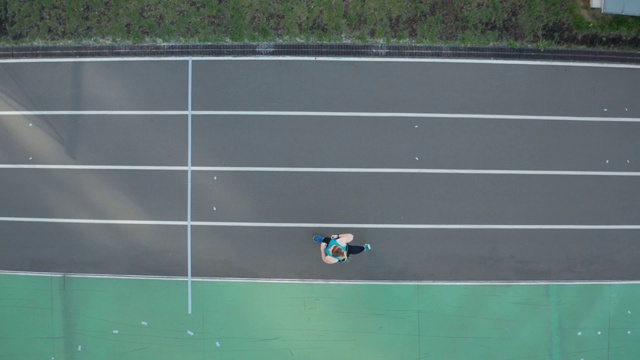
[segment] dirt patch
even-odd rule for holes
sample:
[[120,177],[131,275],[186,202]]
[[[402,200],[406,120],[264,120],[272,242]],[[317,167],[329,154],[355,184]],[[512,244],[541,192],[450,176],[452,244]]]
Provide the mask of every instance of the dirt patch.
[[601,10],[592,10],[590,4],[590,0],[575,0],[578,5],[580,15],[586,20],[590,22],[594,22],[597,21],[597,20],[594,15],[595,12],[599,12]]

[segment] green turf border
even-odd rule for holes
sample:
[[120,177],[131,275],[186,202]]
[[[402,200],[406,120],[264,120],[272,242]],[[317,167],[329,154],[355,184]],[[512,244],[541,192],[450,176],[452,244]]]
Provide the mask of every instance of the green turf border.
[[187,314],[187,282],[182,280],[137,279],[1,274],[0,280],[0,359],[37,359],[155,359],[324,359],[329,355],[352,359],[444,359],[455,360],[478,359],[543,359],[626,360],[634,358],[640,351],[640,284],[437,285],[415,284],[394,285],[366,284],[274,283],[199,281],[193,283],[193,313]]

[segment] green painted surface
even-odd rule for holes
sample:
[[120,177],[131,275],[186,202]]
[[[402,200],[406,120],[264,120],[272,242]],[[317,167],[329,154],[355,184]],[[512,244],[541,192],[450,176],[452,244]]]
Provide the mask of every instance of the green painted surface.
[[185,281],[0,275],[0,360],[57,359],[326,359],[585,359],[634,359],[640,356],[640,285],[475,285],[471,286],[417,285],[353,285],[220,282],[193,282],[193,314],[187,315],[187,290]]

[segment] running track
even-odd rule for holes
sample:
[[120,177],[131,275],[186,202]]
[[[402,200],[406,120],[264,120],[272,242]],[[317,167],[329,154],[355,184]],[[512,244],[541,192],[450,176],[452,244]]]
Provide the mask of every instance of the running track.
[[[485,61],[256,58],[93,59],[0,62],[0,269],[9,271],[264,279],[457,282],[482,281],[513,282],[632,281],[640,279],[640,202],[640,67],[629,65],[568,64]],[[354,232],[357,243],[371,242],[374,251],[337,266],[323,265],[311,236],[337,232]]]

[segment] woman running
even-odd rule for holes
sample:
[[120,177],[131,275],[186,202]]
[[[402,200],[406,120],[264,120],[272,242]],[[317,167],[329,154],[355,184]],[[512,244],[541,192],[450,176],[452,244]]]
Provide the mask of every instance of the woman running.
[[318,235],[314,236],[314,240],[321,243],[320,245],[321,253],[321,257],[324,262],[328,264],[333,264],[346,261],[349,256],[358,254],[362,252],[371,250],[371,247],[368,243],[363,246],[355,245],[348,245],[353,240],[354,236],[346,232],[345,234],[331,235],[331,237],[325,237]]

